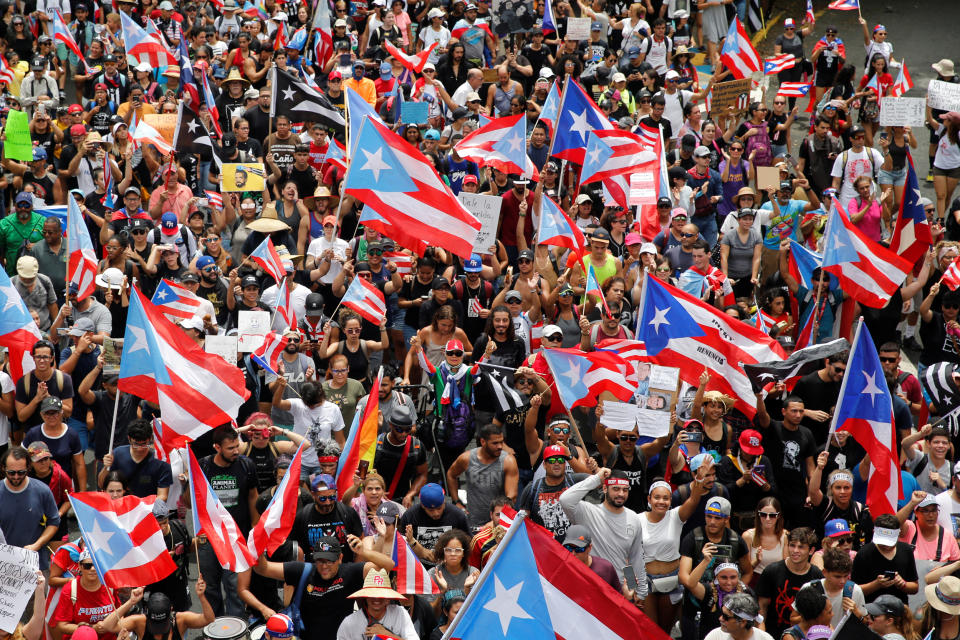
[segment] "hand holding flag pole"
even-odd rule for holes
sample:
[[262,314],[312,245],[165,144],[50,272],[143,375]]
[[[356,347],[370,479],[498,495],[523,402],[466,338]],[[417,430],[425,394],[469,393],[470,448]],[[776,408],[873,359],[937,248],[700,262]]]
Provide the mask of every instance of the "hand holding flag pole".
[[[824,451],[828,450],[830,445],[831,439],[835,435],[838,419],[838,414],[835,410],[832,417]],[[858,320],[853,339],[852,338],[851,345],[857,344],[863,325],[862,315]],[[838,398],[843,398],[846,386],[851,376],[844,375],[839,392]],[[815,336],[817,327],[815,325],[813,330]],[[811,339],[811,344],[816,339],[814,338]],[[851,350],[854,348],[851,346]]]

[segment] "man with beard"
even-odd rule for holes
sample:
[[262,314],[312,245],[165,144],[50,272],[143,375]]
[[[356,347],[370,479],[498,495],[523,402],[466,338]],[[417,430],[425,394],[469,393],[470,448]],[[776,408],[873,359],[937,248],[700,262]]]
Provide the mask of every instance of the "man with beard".
[[344,548],[344,561],[353,562],[355,558],[355,549],[348,544],[348,536],[363,537],[363,527],[357,512],[338,500],[336,484],[332,476],[320,473],[314,476],[309,484],[315,504],[306,506],[297,513],[292,532],[293,537],[307,556],[318,549],[319,542],[326,537],[335,538]]
[[[218,427],[213,433],[213,445],[216,453],[200,459],[199,466],[208,480],[211,489],[235,521],[241,535],[245,539],[259,516],[255,507],[258,496],[258,481],[255,463],[246,456],[240,455],[240,436],[230,425]],[[216,615],[243,616],[246,607],[239,598],[237,591],[236,573],[225,569],[217,558],[205,536],[201,534],[198,541],[198,564],[201,574],[210,581],[206,596]]]
[[542,459],[545,476],[527,485],[516,504],[517,510],[523,509],[528,511],[532,520],[550,530],[558,541],[563,540],[570,527],[570,523],[559,502],[559,498],[565,491],[576,483],[589,478],[588,474],[567,472],[567,461],[571,458],[567,448],[561,445],[551,445],[544,448]]
[[378,436],[373,467],[382,475],[387,484],[385,498],[396,501],[398,497],[405,508],[409,508],[422,487],[426,484],[428,470],[424,448],[420,440],[411,434],[416,422],[416,415],[411,404],[402,407],[394,412],[388,423],[389,431]]
[[[49,555],[47,544],[57,531],[60,521],[60,515],[53,495],[48,486],[41,482],[27,478],[29,455],[26,449],[20,446],[15,446],[7,451],[3,459],[5,477],[0,487],[0,532],[6,543],[40,553],[40,570],[49,569]],[[22,515],[32,513],[35,517],[25,519]]]
[[[378,430],[380,434],[387,433],[390,429],[394,416],[405,412],[410,407],[414,407],[414,402],[410,396],[394,389],[398,372],[396,365],[388,363],[383,366],[384,374],[381,380],[378,392],[379,411],[380,417]],[[362,414],[370,397],[368,394],[359,400],[356,407],[356,412]]]
[[451,529],[459,529],[463,531],[470,531],[465,513],[446,499],[444,490],[438,483],[427,483],[419,492],[419,503],[414,505],[402,514],[397,523],[397,532],[415,540],[410,547],[427,566],[432,566],[432,550],[442,534]]
[[[497,496],[504,495],[513,500],[517,497],[518,479],[517,462],[513,455],[504,451],[504,436],[501,428],[494,424],[485,424],[478,430],[477,437],[479,447],[461,453],[446,472],[447,486],[454,497],[459,495],[459,479],[462,474],[466,476],[467,482],[466,496],[469,507],[468,520],[472,531],[486,523],[486,517],[490,505]],[[462,504],[456,497],[455,504]]]
[[15,198],[15,213],[9,214],[0,221],[0,256],[4,261],[8,275],[16,275],[16,265],[20,249],[25,247],[27,251],[31,250],[34,244],[42,240],[42,230],[45,217],[33,210],[33,194],[21,191]]
[[[315,371],[313,360],[306,355],[300,352],[301,335],[293,329],[288,329],[282,334],[288,341],[278,361],[278,373],[286,379],[287,383],[283,398],[288,399],[300,396],[300,387],[304,382],[313,378]],[[292,429],[294,422],[294,417],[290,412],[273,405],[271,412],[271,417],[275,425],[288,429]],[[267,373],[264,381],[272,394],[277,384],[278,376]]]
[[[517,337],[514,323],[509,308],[503,305],[497,305],[491,311],[487,319],[485,329],[474,344],[473,352],[475,360],[481,360],[477,355],[482,354],[484,363],[516,369],[522,365],[526,357],[526,349],[521,338]],[[481,424],[491,423],[493,416],[492,408],[497,405],[494,397],[481,386],[477,391],[475,406],[476,421]],[[517,293],[511,290],[511,294]]]
[[[595,555],[611,562],[617,570],[618,578],[623,579],[622,568],[625,562],[633,565],[639,589],[637,595],[641,601],[647,596],[647,583],[643,547],[643,538],[640,517],[636,512],[625,506],[631,490],[630,481],[623,472],[602,467],[593,475],[575,484],[562,493],[559,499],[563,511],[571,524],[583,525],[590,531],[594,544]],[[603,502],[599,505],[584,501],[585,495],[602,486]]]
[[227,322],[229,312],[226,302],[228,293],[227,285],[213,257],[205,255],[199,257],[195,264],[199,277],[196,288],[186,286],[194,293],[205,302],[212,308],[212,314],[215,318],[215,324],[222,326]]
[[[617,432],[618,443],[614,444],[608,439],[606,430],[598,419],[594,429],[594,437],[597,448],[605,465],[611,469],[620,471],[630,484],[630,495],[624,505],[638,512],[646,511],[647,483],[646,472],[647,460],[659,453],[666,443],[666,437],[638,444],[639,435],[636,426],[631,430]],[[602,415],[602,408],[597,413]]]

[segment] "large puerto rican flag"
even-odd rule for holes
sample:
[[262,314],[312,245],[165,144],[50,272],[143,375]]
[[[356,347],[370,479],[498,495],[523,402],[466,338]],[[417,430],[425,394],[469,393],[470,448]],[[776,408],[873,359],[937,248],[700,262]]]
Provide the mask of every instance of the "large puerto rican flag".
[[919,202],[922,196],[911,154],[907,152],[907,175],[899,214],[890,242],[890,249],[898,255],[910,262],[915,263],[923,257],[932,243],[931,229],[923,205]]
[[78,288],[77,301],[83,300],[94,292],[96,287],[95,280],[97,273],[98,261],[83,217],[75,198],[71,197],[68,200],[67,231],[67,240],[69,248],[67,279],[70,284],[76,284]]
[[721,61],[733,74],[735,78],[741,79],[761,70],[763,66],[762,60],[753,45],[743,25],[738,18],[734,17],[731,23],[721,51]]
[[12,283],[5,269],[0,269],[0,328],[0,345],[9,348],[9,357],[10,375],[15,381],[20,379],[24,374],[33,370],[35,365],[32,355],[32,348],[42,335],[19,293]]
[[538,171],[526,152],[525,131],[525,114],[496,119],[469,134],[455,145],[456,151],[462,158],[475,161],[482,166],[490,166],[506,173],[520,173],[527,178],[538,179]]
[[445,635],[444,640],[566,639],[629,640],[669,640],[669,636],[619,593],[557,542],[549,531],[525,519],[522,511],[513,521]]
[[304,443],[300,443],[288,470],[276,490],[270,502],[249,534],[247,544],[249,550],[256,557],[265,551],[271,554],[283,543],[290,534],[296,514],[299,495],[299,482],[301,467],[301,456]]

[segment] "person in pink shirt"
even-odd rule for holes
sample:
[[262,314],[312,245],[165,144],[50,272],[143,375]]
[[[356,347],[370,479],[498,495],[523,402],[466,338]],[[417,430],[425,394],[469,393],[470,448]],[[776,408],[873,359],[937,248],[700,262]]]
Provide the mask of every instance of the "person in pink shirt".
[[[940,507],[934,495],[921,491],[914,491],[910,501],[897,513],[897,517],[902,521],[900,541],[914,545],[914,555],[917,560],[928,560],[940,563],[960,561],[960,548],[952,531],[946,531],[938,523]],[[907,519],[911,510],[915,516],[915,522]]]

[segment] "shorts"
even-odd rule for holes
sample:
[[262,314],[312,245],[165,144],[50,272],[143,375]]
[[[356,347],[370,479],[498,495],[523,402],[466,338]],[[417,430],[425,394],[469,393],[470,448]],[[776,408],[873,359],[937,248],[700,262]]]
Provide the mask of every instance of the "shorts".
[[879,170],[878,183],[883,184],[898,186],[904,186],[907,174],[907,169],[905,166],[899,170],[895,169],[890,171],[883,170]]
[[785,157],[788,153],[788,145],[783,145],[771,144],[771,152],[774,158],[781,157]]
[[403,330],[406,313],[406,309],[393,308],[388,311],[388,318],[387,329],[392,330],[400,331]]
[[[647,580],[648,594],[657,593],[663,595],[669,595],[671,604],[676,604],[680,602],[683,597],[684,589],[678,578],[679,569],[676,569],[666,574],[646,574]],[[672,585],[673,581],[668,578],[677,578],[676,583],[669,591],[662,590],[665,585]],[[661,590],[656,589],[658,582]]]
[[817,72],[815,78],[815,87],[824,88],[829,88],[833,87],[837,72],[835,69],[832,73],[823,73]]
[[960,167],[955,168],[951,169],[941,169],[935,166],[934,165],[932,172],[934,176],[943,176],[948,178],[960,180]]
[[418,329],[417,329],[406,324],[403,324],[401,328],[403,333],[404,341],[405,346],[408,346],[411,338],[418,334]]

